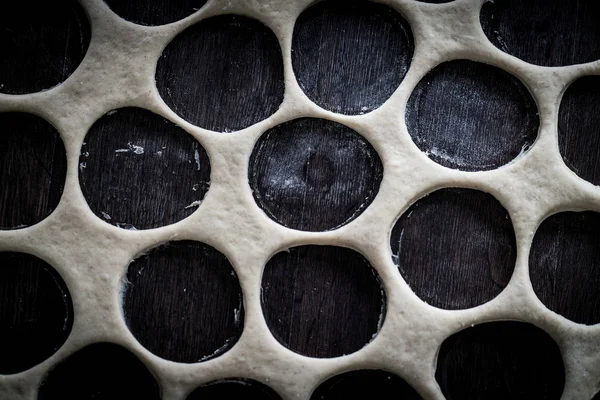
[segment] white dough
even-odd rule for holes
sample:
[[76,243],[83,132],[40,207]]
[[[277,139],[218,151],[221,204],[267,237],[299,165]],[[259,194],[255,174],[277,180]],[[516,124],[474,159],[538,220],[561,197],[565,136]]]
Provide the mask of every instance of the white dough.
[[[600,62],[557,68],[545,68],[525,63],[493,47],[479,25],[479,11],[483,0],[463,0],[437,5],[408,0],[385,0],[409,20],[415,39],[415,56],[403,83],[383,106],[365,115],[347,116],[325,111],[311,102],[302,92],[294,76],[290,59],[291,36],[295,19],[313,0],[212,0],[192,16],[169,25],[148,27],[123,21],[100,0],[81,1],[90,18],[93,34],[88,53],[79,68],[61,85],[43,92],[18,96],[0,94],[0,111],[22,110],[41,115],[58,128],[67,149],[68,169],[65,191],[57,209],[41,223],[21,230],[0,231],[0,250],[25,251],[46,260],[61,273],[72,295],[75,313],[72,334],[58,352],[38,366],[15,376],[0,376],[0,399],[34,400],[39,383],[53,364],[94,341],[116,342],[133,351],[153,372],[162,388],[163,400],[181,400],[198,385],[220,378],[245,377],[266,383],[286,399],[308,400],[315,386],[331,376],[345,371],[364,368],[381,368],[401,376],[426,399],[444,399],[434,378],[438,347],[450,335],[470,325],[488,321],[512,319],[534,323],[555,338],[563,353],[566,370],[565,400],[590,398],[600,385],[600,325],[586,326],[573,323],[544,307],[534,293],[529,280],[527,260],[532,236],[542,220],[557,211],[586,209],[600,211],[600,188],[582,180],[564,165],[557,146],[557,113],[561,95],[570,82],[583,75],[600,74]],[[212,170],[210,190],[193,215],[175,224],[151,230],[128,231],[109,224],[92,214],[79,188],[78,177],[80,147],[89,127],[106,112],[126,106],[144,107],[178,124],[200,141],[210,157]],[[417,199],[438,188],[451,186],[476,188],[493,194],[509,212],[516,232],[518,254],[515,273],[508,287],[494,300],[473,309],[450,311],[433,308],[419,300],[404,282],[392,260],[389,244],[390,231],[399,215]],[[242,337],[230,351],[210,361],[184,365],[163,360],[143,348],[127,329],[120,308],[120,285],[131,259],[158,244],[181,239],[199,240],[217,248],[232,262],[244,292],[245,326]],[[379,193],[364,213],[341,229],[321,233],[290,230],[270,220],[254,202],[247,178],[248,162],[254,143],[264,131],[284,122],[305,115],[338,121],[360,132],[377,149],[385,169]],[[212,132],[190,125],[166,106],[155,87],[154,74],[157,61],[167,43],[187,27],[207,17],[227,13],[243,14],[262,21],[278,35],[285,61],[285,100],[273,117],[233,134]],[[404,124],[404,107],[413,88],[431,68],[443,61],[465,58],[493,64],[520,78],[533,94],[540,111],[540,133],[532,148],[512,163],[495,170],[471,173],[451,170],[435,164],[413,144]],[[273,338],[261,314],[260,283],[263,265],[276,251],[303,244],[325,244],[352,247],[369,259],[384,283],[388,300],[386,317],[380,332],[370,344],[351,355],[330,359],[312,359],[290,351]],[[125,151],[141,152],[133,142]]]

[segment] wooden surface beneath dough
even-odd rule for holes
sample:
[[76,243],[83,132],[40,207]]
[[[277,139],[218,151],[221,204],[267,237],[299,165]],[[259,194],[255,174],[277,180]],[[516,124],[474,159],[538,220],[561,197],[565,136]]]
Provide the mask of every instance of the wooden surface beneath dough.
[[[308,14],[303,20],[308,26],[295,27],[302,32],[294,42],[298,49],[302,60],[294,63],[297,75],[308,81],[318,79],[317,85],[305,85],[308,95],[316,102],[326,107],[337,99],[344,99],[344,103],[335,108],[337,112],[355,114],[363,107],[361,101],[368,110],[375,108],[384,100],[381,95],[382,91],[390,94],[395,88],[383,87],[373,84],[361,88],[360,97],[352,97],[362,81],[377,82],[396,86],[403,73],[385,73],[402,67],[402,62],[410,62],[412,47],[411,37],[405,34],[406,27],[400,16],[386,17],[388,26],[382,29],[376,17],[382,13],[395,14],[378,6],[376,10],[368,6],[347,7],[332,6],[319,13]],[[203,165],[196,170],[193,143],[177,143],[189,150],[182,164],[182,153],[178,151],[166,151],[159,156],[144,155],[144,167],[136,170],[137,175],[133,176],[123,172],[131,165],[121,160],[122,169],[115,169],[97,160],[97,170],[86,169],[80,176],[91,206],[103,204],[92,210],[108,223],[121,223],[125,229],[134,227],[139,219],[138,228],[161,225],[161,221],[171,223],[171,218],[181,218],[188,214],[187,206],[196,199],[194,195],[198,192],[201,198],[206,188],[206,161],[200,149]],[[278,335],[292,339],[282,341],[286,344],[299,346],[296,351],[324,357],[336,355],[336,349],[355,348],[357,341],[367,340],[381,311],[380,299],[375,292],[357,295],[352,279],[364,279],[360,273],[354,272],[330,277],[334,283],[317,295],[283,298],[278,301],[265,301],[265,314],[273,318],[283,314],[288,325],[277,324]],[[530,103],[519,103],[511,85],[502,80],[487,82],[485,87],[477,89],[482,72],[488,67],[460,64],[452,72],[460,76],[461,88],[469,87],[476,93],[470,93],[471,100],[466,113],[453,114],[449,109],[449,98],[442,89],[415,105],[408,117],[416,118],[420,115],[445,115],[446,130],[438,128],[439,119],[433,118],[419,120],[419,130],[428,132],[432,135],[428,140],[444,142],[452,137],[456,148],[471,152],[466,162],[496,166],[505,161],[506,154],[512,154],[524,144],[517,140],[529,141],[531,132],[514,132],[506,123],[505,118],[494,118],[497,110],[493,104],[477,96],[477,91],[485,92],[487,97],[506,93],[511,106],[520,112],[524,121],[534,120]],[[437,299],[441,307],[445,304],[472,305],[474,294],[460,287],[461,276],[468,281],[476,276],[480,281],[478,299],[493,298],[507,281],[507,272],[484,274],[478,275],[473,269],[476,261],[483,257],[480,253],[485,247],[477,240],[468,240],[469,232],[462,229],[458,235],[456,227],[473,227],[473,232],[479,232],[488,228],[489,222],[487,214],[467,214],[462,206],[453,207],[451,202],[442,199],[442,203],[433,206],[426,218],[420,218],[418,229],[412,227],[410,248],[403,247],[407,254],[399,259],[418,259],[419,254],[430,254],[448,259],[438,261],[449,268],[459,268],[461,264],[468,266],[465,273],[457,273],[458,281],[449,281],[433,269],[411,273],[407,280],[418,279],[413,284],[420,290],[426,287],[428,300]],[[588,221],[593,224],[597,218],[591,216],[572,222],[568,216],[544,227],[543,235],[537,240],[532,262],[550,262],[552,268],[541,266],[542,272],[536,272],[534,286],[537,294],[550,306],[574,319],[591,323],[600,322],[600,305],[593,308],[589,304],[600,304],[600,259],[596,256],[598,249],[596,241],[581,238],[582,231],[597,238],[598,230],[580,227]],[[494,388],[511,375],[541,374],[546,379],[539,379],[537,388],[534,392],[546,399],[558,399],[556,382],[562,380],[562,367],[558,359],[550,357],[534,364],[523,360],[525,353],[505,351],[507,345],[516,345],[523,336],[533,334],[518,323],[499,327],[498,331],[507,335],[490,335],[488,329],[456,341],[463,345],[471,343],[474,353],[461,356],[451,352],[442,367],[461,371],[460,381],[473,387],[471,395],[463,394],[459,397],[448,392],[453,385],[444,379],[458,379],[456,375],[447,371],[437,375],[448,399],[500,398]],[[33,163],[43,170],[53,165],[48,159],[54,157],[54,165],[64,168],[63,153],[55,151],[48,153],[47,149],[28,148],[26,152],[15,150],[14,143],[3,140],[5,132],[18,122],[22,116],[3,116],[0,120],[0,186],[0,227],[17,227],[48,215],[47,204],[54,204],[58,191],[55,178],[45,186],[31,185],[11,177],[8,166],[17,163],[27,172],[27,163]],[[280,100],[281,76],[276,70],[282,66],[276,50],[263,48],[259,51],[264,57],[254,57],[252,67],[258,79],[249,74],[242,76],[248,82],[236,82],[239,88],[231,87],[227,92],[231,97],[224,102],[218,116],[206,115],[206,110],[201,107],[186,109],[186,119],[195,121],[198,125],[225,130],[234,130],[266,117],[276,109]],[[54,48],[64,48],[63,41],[71,39],[60,34],[43,36],[50,42],[50,46],[36,51],[44,51],[43,62],[56,68],[36,69],[26,62],[35,56],[21,50],[37,42],[34,37],[20,36],[18,46],[6,46],[0,64],[0,92],[15,93],[25,93],[54,85],[57,80],[64,79],[65,60],[69,58],[77,59],[86,47],[84,41],[88,39],[86,30],[82,29],[82,46],[76,46],[70,42],[65,51],[53,52]],[[583,94],[570,94],[569,100],[561,111],[561,132],[567,132],[562,143],[563,148],[568,148],[568,164],[581,174],[596,179],[596,153],[590,153],[590,142],[599,149],[597,135],[590,129],[600,126],[600,84],[597,91],[589,90],[590,85],[578,88]],[[239,36],[239,20],[230,24],[212,25],[214,29],[230,26],[223,31],[211,37],[211,30],[199,30],[192,35],[197,41],[206,38],[202,62],[194,58],[194,52],[172,51],[172,58],[161,58],[162,68],[175,70],[184,64],[191,65],[208,64],[202,71],[205,75],[201,92],[187,91],[189,97],[181,96],[177,101],[192,104],[205,102],[199,93],[222,92],[223,80],[227,78],[219,65],[210,65],[207,60],[217,59],[223,62],[236,62],[231,58],[223,59],[223,38],[227,38],[227,29],[237,30],[235,34]],[[349,180],[369,177],[376,180],[380,171],[368,170],[375,168],[372,164],[364,165],[335,152],[327,151],[327,140],[324,136],[311,153],[307,153],[306,163],[314,161],[309,172],[306,167],[290,170],[288,178],[307,181],[303,191],[319,195],[314,186],[331,184],[332,171],[342,171]],[[298,220],[298,215],[308,205],[318,204],[320,212],[307,212],[301,229],[308,230],[328,229],[324,221],[347,220],[348,206],[340,207],[344,199],[344,185],[331,185],[333,191],[320,203],[315,203],[314,198],[307,200],[299,193],[277,209],[279,221]],[[548,35],[563,43],[579,59],[589,55],[595,60],[598,56],[600,24],[579,26],[578,30],[571,29],[559,20],[550,25],[537,24],[548,30]],[[138,313],[140,318],[150,318],[151,314],[145,312],[144,305],[139,299],[150,298],[163,303],[157,305],[166,310],[180,304],[182,293],[181,280],[151,279],[139,279],[137,300],[126,305],[128,313]],[[503,43],[508,51],[541,64],[564,60],[571,61],[568,57],[558,57],[537,43],[535,34],[529,34],[521,27],[517,38],[507,29],[501,29],[493,39],[494,43]],[[270,281],[269,285],[290,288],[299,293],[312,291],[316,284],[323,286],[322,262],[330,262],[332,268],[339,267],[336,263],[345,262],[350,255],[332,248],[330,253],[319,261],[319,268],[307,268],[302,274],[294,273],[287,274],[275,273],[269,275],[270,279],[281,279],[281,282]],[[113,154],[115,149],[129,149],[122,155],[132,157],[136,155],[131,138],[127,139],[118,134],[132,123],[123,112],[124,117],[102,122],[101,140],[92,140],[88,142],[86,150],[91,156]],[[21,308],[17,302],[1,302],[10,295],[7,287],[25,287],[30,297],[39,291],[49,290],[47,281],[41,282],[39,286],[31,285],[31,279],[37,276],[28,272],[10,274],[10,280],[0,281],[0,329],[5,327],[7,318],[17,312],[24,316],[22,320],[39,317],[37,312]],[[181,18],[180,11],[172,8],[164,8],[161,12],[165,20],[156,20],[157,13],[145,1],[129,1],[140,6],[122,11],[139,22],[169,22],[169,13],[173,12],[173,19]],[[477,147],[456,138],[462,136],[461,128],[472,114],[477,114],[490,136],[478,137],[479,145],[485,147],[485,152],[477,153]],[[155,154],[171,144],[165,135],[159,134],[154,144],[148,132],[160,132],[165,122],[151,116],[143,121],[145,131],[134,133],[147,142],[145,146],[151,147]],[[152,185],[157,184],[156,175],[164,172],[164,166],[178,165],[167,189],[170,193],[148,199],[137,190],[134,183],[144,184],[147,190],[152,190]],[[344,333],[326,327],[337,324],[331,313],[323,313],[323,309],[334,310],[338,303],[343,303],[344,310],[359,310],[363,313],[371,313],[363,319],[350,319],[354,326],[347,326]],[[485,15],[496,13],[495,21],[514,21],[525,24],[526,14],[508,13],[519,1],[495,0],[496,8],[489,6]],[[502,248],[512,252],[512,238],[506,236],[506,230],[499,232],[488,229],[488,242],[497,244],[498,259],[511,263],[515,255],[502,253]],[[243,87],[255,87],[269,92],[268,102],[262,109],[255,104],[248,104],[248,96]],[[179,351],[171,349],[165,353],[174,358],[185,360],[201,358],[210,354],[197,354],[198,348],[190,346],[181,346]],[[221,307],[205,307],[207,314],[201,319],[220,321],[231,317],[232,310]],[[84,368],[92,368],[98,353],[91,350],[72,364],[72,371]],[[271,154],[262,154],[263,163],[270,159],[277,165],[278,157],[286,157],[281,146],[272,145],[265,147]],[[20,212],[7,207],[22,202],[29,207],[37,207],[39,215],[26,215],[27,219],[19,220]],[[275,191],[281,196],[281,188],[265,187],[274,181],[268,176],[252,181],[261,186],[254,189],[268,193]],[[163,349],[165,338],[158,333],[153,337],[147,331],[144,338],[150,348]],[[432,251],[437,244],[435,235],[444,235],[443,242],[449,249],[445,256]],[[515,143],[493,141],[493,132],[505,132],[508,128],[507,137],[515,137]],[[531,389],[516,385],[510,389],[508,398],[517,398]],[[565,279],[569,266],[581,261],[582,265],[578,265],[578,279]],[[66,11],[46,11],[46,21],[60,20]],[[551,2],[553,15],[562,15],[561,9],[567,2],[557,0]],[[567,252],[571,258],[561,257],[557,252],[557,245],[567,248],[577,246],[578,251]],[[345,61],[341,72],[328,67],[337,57],[343,57]],[[223,295],[229,297],[221,300],[226,304],[234,304],[238,294],[234,289]],[[248,40],[246,46],[263,46],[273,45],[270,41]],[[163,268],[171,267],[177,263],[177,253],[172,251],[169,262],[164,261]],[[105,217],[102,213],[111,214],[111,203],[119,213],[119,220]],[[212,287],[210,282],[199,281],[197,291]],[[296,260],[298,268],[302,268],[302,261],[310,258],[297,255]],[[442,75],[432,77],[432,82],[453,83],[445,81]],[[165,209],[173,206],[180,214],[165,214]],[[537,260],[545,254],[557,255],[553,260]],[[296,328],[298,323],[318,326],[318,330],[305,327]],[[577,292],[582,292],[587,301],[575,301]],[[188,1],[188,7],[200,7],[203,2]],[[494,142],[504,147],[497,154],[493,150]],[[312,127],[315,131],[308,135],[319,135],[319,122]],[[64,318],[65,309],[56,309],[56,316]],[[373,79],[373,73],[385,75],[385,80]],[[400,383],[397,394],[405,390],[407,396],[411,396],[410,388],[401,389]],[[31,205],[26,199],[39,198],[39,204]],[[389,34],[405,35],[399,40],[390,39]],[[205,272],[201,263],[195,272],[200,276]],[[281,174],[280,170],[274,171],[263,168],[266,174]],[[64,385],[55,384],[50,390],[60,391]],[[169,87],[171,91],[184,91],[185,87]],[[474,358],[478,359],[477,367],[467,363]],[[249,106],[252,112],[251,118],[243,113]],[[195,191],[190,183],[194,179],[199,181]],[[62,30],[59,23],[46,29]],[[100,202],[110,193],[113,201]],[[348,151],[356,151],[357,144],[350,144]],[[495,207],[483,199],[482,207]],[[486,29],[494,25],[489,21],[483,21]],[[290,125],[288,134],[294,135],[294,125]],[[435,264],[435,260],[428,260],[426,264],[430,267]],[[138,112],[134,118],[144,118],[145,114]],[[522,379],[522,385],[528,385],[532,380]],[[23,354],[23,357],[35,359],[36,355]],[[291,262],[287,259],[280,262],[279,267]],[[17,74],[15,64],[24,66]],[[214,279],[226,279],[225,275],[221,276],[217,273]],[[19,191],[12,190],[9,185],[19,186]],[[228,43],[235,53],[236,43]],[[339,79],[339,73],[344,73],[347,79]],[[265,99],[258,97],[251,101],[259,102]],[[487,156],[486,160],[478,159],[480,154]],[[578,158],[578,154],[584,154],[590,158]],[[391,243],[393,250],[399,247],[397,243]],[[193,331],[184,331],[183,335],[192,335]],[[110,386],[110,376],[103,383]],[[342,380],[337,385],[351,385]],[[390,55],[391,48],[400,54]],[[69,395],[61,394],[61,398],[70,399]],[[9,12],[1,11],[0,15],[8,16]],[[164,256],[155,258],[161,264]],[[328,87],[333,80],[336,88]],[[337,23],[339,27],[333,26],[327,21]],[[376,64],[377,68],[369,68],[369,64]],[[16,146],[28,146],[27,141]],[[122,198],[128,199],[123,208]],[[364,193],[357,189],[353,195]],[[580,40],[582,35],[591,40]],[[579,110],[585,110],[585,115],[580,115]],[[159,90],[162,83],[158,75]],[[115,357],[111,362],[120,363]],[[581,281],[591,283],[582,286]],[[4,339],[0,330],[0,342]],[[243,54],[247,49],[238,49]],[[261,82],[273,78],[272,82]],[[310,87],[317,88],[312,93]],[[189,163],[188,170],[183,169]],[[444,212],[435,212],[436,208]],[[370,385],[367,378],[365,385]],[[318,51],[324,48],[328,51]],[[119,357],[119,351],[114,352]]]

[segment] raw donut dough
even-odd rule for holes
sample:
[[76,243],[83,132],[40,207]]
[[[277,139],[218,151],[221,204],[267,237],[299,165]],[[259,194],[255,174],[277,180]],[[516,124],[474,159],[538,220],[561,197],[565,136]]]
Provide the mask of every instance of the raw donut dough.
[[[21,96],[0,95],[0,111],[21,110],[37,113],[57,127],[66,145],[68,164],[66,187],[59,207],[43,222],[22,230],[0,231],[0,250],[24,251],[45,259],[61,273],[72,294],[75,315],[73,330],[67,342],[50,359],[21,374],[0,377],[0,399],[34,399],[40,381],[51,366],[85,345],[99,341],[115,342],[129,348],[152,370],[162,387],[164,400],[181,400],[198,385],[215,379],[240,376],[266,383],[287,399],[308,399],[313,389],[328,377],[349,370],[381,367],[406,379],[425,399],[443,399],[434,377],[436,355],[442,341],[456,331],[483,321],[513,319],[534,323],[552,335],[563,352],[566,371],[566,384],[563,399],[589,399],[600,386],[600,327],[575,324],[546,309],[536,297],[529,281],[527,259],[534,231],[545,217],[560,210],[600,210],[600,190],[579,178],[565,166],[558,151],[556,114],[561,95],[570,82],[586,74],[600,74],[600,62],[550,69],[527,64],[498,50],[486,38],[479,24],[479,11],[483,0],[460,0],[444,4],[430,4],[409,0],[384,0],[406,17],[412,27],[416,46],[412,65],[400,87],[383,106],[366,115],[346,116],[325,111],[308,100],[295,80],[289,57],[294,20],[313,0],[213,0],[190,17],[166,26],[146,27],[121,20],[100,0],[81,0],[93,26],[92,42],[82,65],[62,84],[47,91]],[[78,158],[82,142],[90,125],[107,111],[126,106],[142,107],[168,118],[196,137],[207,151],[212,165],[211,189],[196,213],[178,223],[157,229],[132,232],[112,226],[95,217],[87,206],[78,185]],[[412,202],[434,189],[451,186],[476,188],[493,194],[509,212],[516,232],[518,255],[515,272],[510,284],[497,298],[476,308],[452,312],[433,308],[420,301],[403,281],[391,259],[388,236],[396,219]],[[120,309],[120,286],[130,260],[157,244],[176,239],[200,240],[224,252],[235,268],[245,295],[245,331],[237,344],[226,354],[201,364],[178,364],[163,360],[146,351],[127,330]],[[333,231],[317,233],[289,230],[270,220],[255,204],[247,182],[248,160],[256,139],[269,128],[301,116],[320,117],[343,123],[361,133],[377,149],[385,169],[379,194],[365,212],[349,224]],[[286,92],[283,104],[273,116],[237,133],[215,133],[192,126],[165,106],[154,84],[155,64],[165,46],[179,32],[206,17],[229,13],[243,14],[261,21],[272,29],[280,40],[284,59]],[[388,295],[387,317],[376,339],[352,355],[331,359],[311,359],[292,352],[273,339],[261,315],[260,282],[262,267],[272,254],[291,246],[309,243],[348,246],[362,253],[378,271]],[[538,103],[541,125],[538,138],[531,149],[513,163],[491,171],[468,173],[443,168],[427,158],[410,139],[404,121],[404,109],[410,92],[427,72],[442,61],[465,58],[495,65],[522,79]]]

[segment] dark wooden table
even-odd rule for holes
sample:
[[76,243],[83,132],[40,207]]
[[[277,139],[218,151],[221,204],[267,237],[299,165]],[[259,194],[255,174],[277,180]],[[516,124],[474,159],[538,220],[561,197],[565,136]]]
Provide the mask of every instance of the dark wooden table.
[[[185,207],[210,190],[210,165],[205,151],[187,132],[149,111],[129,107],[104,116],[91,127],[81,154],[79,180],[90,209],[100,218],[124,229],[143,229],[163,226],[185,218],[196,209]],[[418,201],[396,223],[389,242],[401,274],[418,296],[436,308],[455,309],[474,307],[494,298],[507,284],[514,268],[517,245],[507,212],[490,194],[461,188],[440,190]],[[270,218],[287,227],[309,231],[331,230],[352,220],[370,204],[382,180],[383,167],[377,152],[360,134],[342,125],[320,119],[299,119],[265,132],[251,156],[249,180],[257,203]],[[169,106],[192,124],[231,135],[273,114],[283,100],[282,55],[275,34],[258,22],[242,16],[220,16],[203,21],[182,33],[166,49],[157,66],[157,88]],[[244,328],[241,290],[229,261],[210,245],[175,241],[131,263],[123,306],[128,326],[143,346],[161,357],[184,363],[216,357],[234,344]],[[362,256],[352,250],[330,246],[300,246],[274,256],[266,265],[263,281],[263,311],[275,338],[294,351],[313,357],[334,357],[360,349],[375,334],[386,303],[375,271]],[[436,66],[414,90],[406,109],[408,131],[423,152],[439,146],[451,156],[430,156],[443,166],[471,171],[490,169],[503,165],[534,143],[539,126],[536,104],[522,82],[496,67],[459,59]],[[375,110],[393,93],[410,67],[414,46],[409,24],[398,12],[377,3],[328,1],[312,6],[299,17],[294,30],[292,61],[300,86],[316,104],[338,113],[355,115]],[[436,378],[447,399],[559,399],[565,371],[557,344],[539,328],[520,322],[491,322],[453,335],[441,347]],[[65,80],[84,57],[91,32],[84,11],[72,1],[22,1],[11,12],[6,4],[0,12],[0,93],[21,94],[49,88]],[[32,256],[0,252],[0,374],[18,373],[46,359],[65,341],[74,315],[67,288],[53,268]],[[600,26],[593,2],[495,0],[484,5],[481,17],[482,27],[495,46],[528,62],[546,66],[568,65],[600,59]],[[562,213],[546,220],[536,234],[530,259],[531,278],[537,296],[551,309],[578,323],[600,323],[600,215],[589,213]],[[66,168],[65,149],[53,126],[30,113],[0,113],[0,229],[16,229],[39,222],[59,204]],[[40,394],[40,399],[157,399],[157,383],[136,357],[114,344],[95,344],[75,354],[53,371]],[[559,116],[560,149],[567,164],[582,178],[600,185],[600,76],[576,81],[565,93]],[[420,398],[403,380],[383,371],[359,371],[324,382],[313,398]],[[152,25],[175,21],[202,7],[205,1],[183,0],[175,2],[106,0],[114,11],[133,22]],[[271,389],[255,382],[236,380],[199,389],[189,399],[250,395],[278,398]],[[202,342],[189,340],[203,331]],[[48,333],[40,341],[37,331]]]

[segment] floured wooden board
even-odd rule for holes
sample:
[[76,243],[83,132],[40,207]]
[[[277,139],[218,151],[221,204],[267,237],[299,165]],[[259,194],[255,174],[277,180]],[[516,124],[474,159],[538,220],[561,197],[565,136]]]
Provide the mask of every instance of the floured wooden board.
[[[362,5],[351,5],[343,18],[328,9],[328,2],[271,0],[239,1],[211,0],[171,21],[99,0],[82,0],[77,19],[87,15],[91,29],[77,24],[81,43],[67,35],[66,44],[80,50],[82,61],[62,63],[60,81],[41,81],[34,94],[0,81],[0,134],[25,148],[43,148],[27,176],[66,175],[63,190],[46,202],[7,202],[0,207],[6,226],[0,226],[0,277],[9,280],[19,263],[42,285],[60,287],[59,295],[31,299],[55,347],[38,351],[34,360],[11,363],[24,349],[4,345],[0,358],[0,400],[72,398],[106,379],[137,387],[103,395],[176,400],[216,397],[215,382],[237,382],[240,394],[289,399],[328,398],[324,381],[348,399],[350,383],[400,389],[406,398],[461,399],[453,356],[474,337],[509,337],[531,359],[565,368],[539,398],[592,399],[600,388],[600,327],[598,317],[598,274],[575,262],[567,272],[556,272],[571,256],[595,266],[600,206],[600,173],[587,165],[597,156],[597,139],[576,133],[574,107],[593,117],[600,87],[600,48],[592,41],[588,53],[558,48],[544,60],[519,53],[506,37],[507,14],[482,0],[461,0],[439,4],[402,0],[387,0],[369,7],[373,20],[385,20],[381,34],[363,38],[367,49],[382,41],[399,55],[384,62],[391,70],[378,69],[379,59],[362,76],[345,75],[344,65],[367,57],[345,60],[311,71],[308,60],[315,51],[304,38],[362,14]],[[304,325],[306,309],[278,316],[268,304],[320,302],[333,286],[353,289],[353,300],[323,308],[331,326]],[[237,43],[236,52],[220,54],[219,90],[202,80],[213,68],[204,64],[202,40]],[[138,283],[150,281],[169,283],[186,293],[168,303],[135,290]],[[206,284],[188,279],[194,272],[169,261],[175,256],[209,263],[205,279],[214,281],[214,294],[204,290]],[[356,325],[355,341],[309,343],[302,339],[326,330],[340,336]],[[189,320],[186,312],[198,306],[197,299],[223,309],[220,318]],[[296,295],[296,285],[312,283],[297,265],[303,260],[321,279],[311,293]],[[544,285],[561,290],[558,278],[581,283],[582,294],[548,295]],[[109,370],[69,377],[85,357],[95,358]],[[138,160],[158,160],[169,154],[173,179],[160,168],[149,170]],[[124,127],[121,147],[102,147],[114,123]],[[454,212],[463,223],[438,229],[429,221]],[[65,309],[59,321],[43,322],[45,306]],[[581,247],[562,248],[558,232],[568,232]],[[334,77],[344,82],[356,80],[352,93],[339,90]],[[20,158],[1,158],[7,177]],[[156,258],[178,271],[151,270]],[[319,52],[343,52],[323,39]],[[248,102],[242,107],[227,94],[241,92]],[[467,361],[477,368],[481,357],[495,357],[482,351]],[[463,238],[470,252],[463,258],[455,238]],[[35,114],[35,119],[9,119],[9,113]],[[172,339],[168,347],[156,345],[156,334]],[[524,7],[515,11],[536,16],[543,16],[540,10]],[[182,357],[178,349],[189,345],[196,356]],[[34,256],[53,267],[39,272]],[[436,293],[446,281],[458,290]],[[445,107],[425,107],[447,96]],[[190,345],[189,332],[197,332],[202,339]],[[426,243],[427,252],[412,250],[414,243]],[[36,133],[28,143],[18,129]],[[356,165],[351,171],[339,167],[334,161]],[[48,192],[44,179],[30,183]],[[277,59],[266,68],[257,58]],[[109,191],[118,186],[132,189],[115,194]],[[123,364],[110,367],[113,353]],[[261,42],[261,52],[244,51]],[[97,199],[95,184],[107,194]],[[26,69],[11,65],[14,76]],[[206,94],[205,102],[186,101]],[[140,205],[130,214],[129,202]],[[376,310],[356,307],[371,303]],[[297,323],[298,336],[288,330]],[[284,281],[292,273],[296,284]],[[490,321],[514,321],[491,326]],[[484,112],[476,106],[487,101]],[[344,272],[329,267],[337,263]]]

